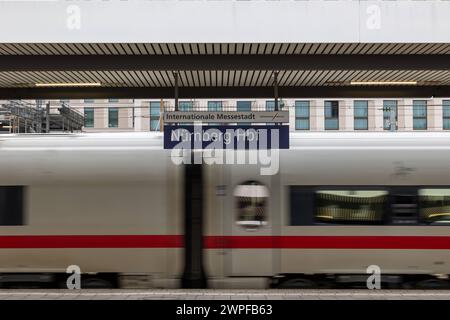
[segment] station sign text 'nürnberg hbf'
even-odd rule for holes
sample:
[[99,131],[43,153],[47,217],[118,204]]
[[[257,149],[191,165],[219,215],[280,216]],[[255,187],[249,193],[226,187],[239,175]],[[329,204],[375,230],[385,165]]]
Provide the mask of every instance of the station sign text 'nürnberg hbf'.
[[196,150],[207,149],[246,150],[277,149],[289,149],[289,126],[282,124],[289,121],[289,117],[288,112],[284,111],[274,112],[170,112],[164,113],[164,149],[170,149],[179,148]]

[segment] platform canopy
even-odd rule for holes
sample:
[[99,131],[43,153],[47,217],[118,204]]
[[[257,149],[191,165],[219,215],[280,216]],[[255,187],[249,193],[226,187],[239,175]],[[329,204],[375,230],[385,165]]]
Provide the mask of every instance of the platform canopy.
[[177,76],[179,98],[261,98],[274,96],[275,73],[280,98],[297,97],[450,97],[450,0],[411,1],[293,0],[268,1],[262,0],[239,1],[233,0],[214,1],[210,0],[132,0],[126,1],[110,0],[70,1],[66,0],[28,1],[0,0],[0,99],[91,98],[174,98]]

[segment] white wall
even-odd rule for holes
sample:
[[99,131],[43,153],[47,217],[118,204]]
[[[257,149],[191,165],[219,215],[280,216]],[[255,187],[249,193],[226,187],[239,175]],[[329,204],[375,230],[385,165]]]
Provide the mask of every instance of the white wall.
[[6,43],[33,42],[58,42],[62,43],[81,42],[207,42],[211,43],[226,42],[354,42],[392,42],[397,43],[420,42],[425,43],[450,42],[450,1],[432,0],[423,1],[403,0],[397,1],[307,0],[303,1],[287,0],[276,1],[258,0],[243,1],[235,0],[214,1],[210,0],[131,0],[127,1],[111,0],[92,0],[88,1],[74,0],[37,0],[31,1],[9,0],[0,0],[0,30],[8,30],[0,34],[0,42]]

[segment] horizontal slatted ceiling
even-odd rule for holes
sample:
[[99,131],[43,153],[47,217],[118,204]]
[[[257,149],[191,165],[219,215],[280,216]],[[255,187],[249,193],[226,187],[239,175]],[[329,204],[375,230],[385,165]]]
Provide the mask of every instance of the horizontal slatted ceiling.
[[[166,87],[175,86],[172,72],[159,71],[65,71],[63,72],[0,72],[0,87],[33,87],[36,82],[101,82],[103,86],[112,87]],[[424,85],[450,85],[450,71],[446,70],[414,71],[384,70],[311,70],[289,71],[279,72],[279,86],[328,86],[345,85],[352,81],[418,81]],[[186,86],[271,86],[273,80],[271,71],[239,70],[219,70],[215,71],[180,71],[179,83],[181,87]]]
[[226,44],[216,43],[181,43],[175,44],[159,43],[143,43],[90,43],[82,44],[78,43],[60,44],[54,43],[32,44],[14,44],[0,44],[0,55],[123,55],[175,55],[208,54],[450,54],[450,44],[446,43],[427,44],[419,43],[391,44],[381,43],[260,43],[230,43]]
[[[446,43],[426,44],[417,43],[397,44],[374,43],[370,44],[356,43],[206,43],[178,43],[174,44],[160,43],[130,43],[122,44],[118,43],[66,44],[0,44],[0,55],[159,55],[238,54],[364,54],[450,54],[450,44]],[[174,86],[173,73],[165,71],[144,71],[75,71],[53,72],[0,72],[0,87],[31,87],[38,82],[101,82],[103,86],[114,87],[165,87]],[[288,70],[279,72],[279,86],[329,86],[344,85],[352,81],[418,81],[424,85],[450,85],[450,71],[441,70],[418,71],[408,70],[404,71],[396,70],[345,70],[340,71],[320,70]],[[271,86],[273,80],[271,71],[245,70],[190,71],[186,70],[180,72],[179,86]]]

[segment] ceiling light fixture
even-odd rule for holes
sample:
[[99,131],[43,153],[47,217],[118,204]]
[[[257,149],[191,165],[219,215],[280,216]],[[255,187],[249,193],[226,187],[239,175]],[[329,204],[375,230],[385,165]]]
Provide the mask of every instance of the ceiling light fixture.
[[351,81],[350,84],[353,85],[417,85],[417,81]]
[[96,87],[101,86],[101,83],[36,83],[35,86],[38,87]]

